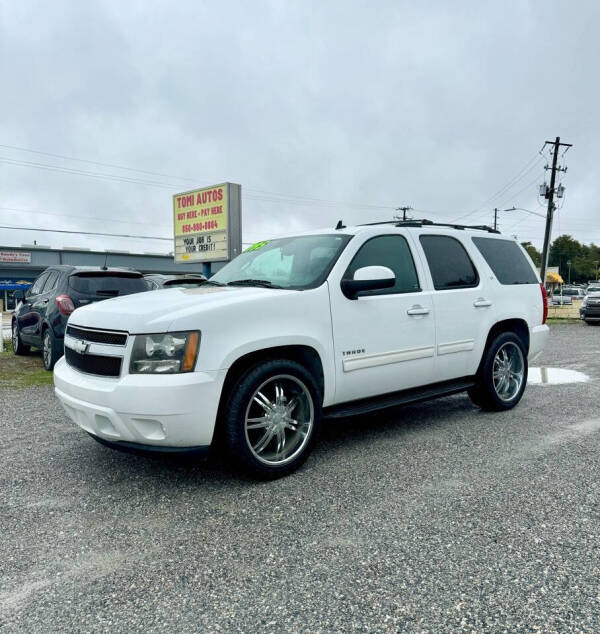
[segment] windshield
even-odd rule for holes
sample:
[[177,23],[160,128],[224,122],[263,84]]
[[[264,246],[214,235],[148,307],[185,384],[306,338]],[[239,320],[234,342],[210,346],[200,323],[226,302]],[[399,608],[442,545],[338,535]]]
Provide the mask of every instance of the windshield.
[[351,237],[343,234],[328,234],[282,238],[260,242],[251,246],[212,277],[210,281],[222,284],[243,284],[293,289],[303,289],[314,288],[324,282],[334,264]]

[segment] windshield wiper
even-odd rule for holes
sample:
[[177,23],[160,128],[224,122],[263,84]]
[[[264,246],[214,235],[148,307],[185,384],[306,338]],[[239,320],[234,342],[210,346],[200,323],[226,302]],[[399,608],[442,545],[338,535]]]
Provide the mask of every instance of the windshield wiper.
[[208,285],[206,284],[217,286],[226,286],[223,283],[208,279],[201,282],[201,285]]
[[228,286],[256,286],[268,288],[273,288],[277,289],[283,287],[272,284],[269,280],[252,279],[241,279],[237,280],[234,280],[227,283]]

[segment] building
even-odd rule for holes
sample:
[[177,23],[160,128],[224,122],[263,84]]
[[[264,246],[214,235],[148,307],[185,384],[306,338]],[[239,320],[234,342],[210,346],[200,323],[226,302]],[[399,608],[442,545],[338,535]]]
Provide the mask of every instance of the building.
[[[202,264],[176,264],[172,256],[152,252],[136,253],[125,251],[94,251],[86,249],[65,247],[61,250],[36,244],[17,247],[0,246],[0,297],[1,311],[14,308],[13,290],[28,287],[48,266],[60,264],[79,266],[101,266],[130,268],[145,273],[202,273]],[[214,273],[225,263],[213,263],[212,268]]]

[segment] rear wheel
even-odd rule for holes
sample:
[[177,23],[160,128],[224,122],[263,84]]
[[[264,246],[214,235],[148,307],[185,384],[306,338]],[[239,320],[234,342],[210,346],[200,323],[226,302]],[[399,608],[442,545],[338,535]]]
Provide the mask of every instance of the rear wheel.
[[15,355],[23,355],[27,354],[30,350],[30,346],[25,345],[22,341],[19,331],[18,326],[16,321],[13,321],[12,326],[12,345],[13,351]]
[[477,377],[477,384],[467,392],[474,403],[483,409],[489,411],[501,411],[513,408],[521,399],[526,386],[528,370],[526,350],[520,338],[514,332],[506,332],[498,335],[490,344],[486,350],[480,370]]
[[49,371],[52,371],[56,362],[62,355],[54,335],[51,328],[47,328],[42,335],[42,352],[44,368]]
[[270,479],[289,474],[304,463],[315,443],[321,419],[321,400],[318,386],[309,372],[300,364],[294,361],[281,359],[264,362],[250,369],[232,386],[225,418],[225,434],[229,453],[244,470],[259,478]]

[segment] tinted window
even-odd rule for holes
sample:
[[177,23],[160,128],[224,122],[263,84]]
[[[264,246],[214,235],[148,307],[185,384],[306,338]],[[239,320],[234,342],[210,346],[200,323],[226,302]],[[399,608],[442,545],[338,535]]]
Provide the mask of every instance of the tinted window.
[[499,282],[506,285],[515,284],[537,284],[539,283],[533,270],[519,246],[514,241],[477,237],[472,240],[483,256],[495,275]]
[[370,239],[363,245],[354,257],[344,275],[344,279],[352,279],[356,270],[363,267],[376,265],[390,268],[395,274],[395,285],[390,288],[378,290],[361,292],[359,296],[370,295],[394,294],[420,291],[418,279],[410,249],[404,237],[395,235],[388,235]]
[[147,291],[148,287],[146,282],[143,277],[137,277],[114,275],[105,275],[73,274],[69,279],[70,287],[77,292],[82,294],[109,297]]
[[47,292],[51,290],[56,286],[57,278],[59,277],[59,273],[57,271],[54,271],[50,272],[42,292]]
[[35,295],[39,294],[42,290],[48,277],[49,273],[43,273],[35,282],[32,287],[30,294]]
[[427,259],[433,280],[435,290],[453,289],[476,286],[478,282],[478,275],[463,245],[456,239],[448,236],[428,235],[421,235],[420,240]]

